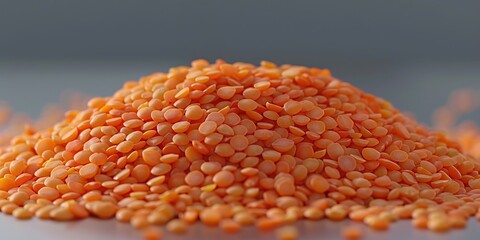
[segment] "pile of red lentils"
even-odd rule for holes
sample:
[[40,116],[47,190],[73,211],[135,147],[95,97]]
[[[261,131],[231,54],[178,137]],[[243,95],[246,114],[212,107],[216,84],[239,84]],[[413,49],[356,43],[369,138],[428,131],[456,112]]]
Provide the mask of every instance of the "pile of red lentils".
[[[8,146],[0,150],[0,210],[19,219],[37,218],[64,221],[94,217],[105,219],[112,218],[146,230],[145,237],[151,239],[160,238],[157,226],[166,225],[166,229],[175,233],[188,232],[188,225],[199,221],[207,225],[220,227],[227,232],[238,232],[243,226],[254,225],[263,231],[285,226],[278,233],[279,239],[296,239],[299,233],[287,225],[301,219],[316,221],[322,219],[360,221],[375,229],[383,230],[399,219],[411,219],[414,227],[442,231],[463,227],[470,216],[476,215],[480,207],[480,161],[462,153],[458,144],[447,139],[445,134],[433,132],[404,115],[387,101],[366,93],[331,76],[328,70],[288,65],[279,66],[264,60],[258,67],[247,63],[229,63],[219,60],[212,64],[204,60],[196,60],[188,67],[183,66],[170,69],[168,73],[156,73],[134,82],[128,82],[111,97],[90,99],[87,110],[66,112],[65,119],[48,130],[37,132],[29,128],[21,135],[13,138]],[[348,238],[360,238],[357,228],[346,228],[343,235]]]

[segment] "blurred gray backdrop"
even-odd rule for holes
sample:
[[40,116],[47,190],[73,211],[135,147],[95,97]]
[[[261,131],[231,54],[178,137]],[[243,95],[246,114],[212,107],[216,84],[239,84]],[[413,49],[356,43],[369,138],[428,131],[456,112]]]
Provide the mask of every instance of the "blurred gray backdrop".
[[110,95],[127,80],[131,80],[155,71],[165,71],[171,66],[184,65],[197,58],[212,60],[222,58],[231,61],[245,61],[257,63],[264,59],[280,63],[288,63],[329,68],[338,77],[391,101],[402,110],[413,112],[422,122],[429,123],[433,109],[443,104],[451,91],[463,87],[480,89],[480,1],[417,0],[413,1],[289,1],[285,0],[267,1],[183,0],[169,1],[95,1],[91,0],[73,1],[34,0],[16,1],[0,0],[0,99],[8,102],[17,110],[37,116],[44,104],[56,102],[64,91],[79,91],[91,95]]
[[[335,76],[391,101],[400,109],[414,113],[422,122],[429,123],[432,112],[445,102],[449,92],[459,88],[480,89],[480,1],[424,0],[337,0],[333,1],[271,0],[267,1],[231,0],[179,0],[165,1],[145,0],[141,1],[113,0],[0,0],[0,99],[9,102],[17,110],[37,117],[45,105],[58,102],[63,93],[82,92],[89,95],[110,95],[125,82],[156,71],[166,71],[170,67],[180,64],[184,65],[197,58],[212,60],[222,58],[231,61],[245,61],[257,63],[264,59],[280,63],[288,63],[330,68]],[[62,224],[39,221],[17,222],[0,214],[0,231],[8,233],[8,239],[52,239],[56,236],[66,236],[70,239],[135,239],[138,234],[127,225],[109,221],[92,220]],[[400,222],[387,232],[365,231],[367,237],[373,239],[473,239],[478,233],[478,224],[471,222],[468,231],[453,231],[447,235],[428,232],[411,231],[409,222]],[[341,227],[348,223],[320,222],[320,225],[307,222],[300,228],[306,239],[316,239],[319,235],[310,229],[320,229],[325,239],[337,239]],[[208,239],[218,233],[215,229],[202,228],[198,225],[197,231],[190,231],[186,238]],[[232,238],[237,239],[253,238],[250,230]],[[265,233],[259,236],[269,240],[273,236]]]

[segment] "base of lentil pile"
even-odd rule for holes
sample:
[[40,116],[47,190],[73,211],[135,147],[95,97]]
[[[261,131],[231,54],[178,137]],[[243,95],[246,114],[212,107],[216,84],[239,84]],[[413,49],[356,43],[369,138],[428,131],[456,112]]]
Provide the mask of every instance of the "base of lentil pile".
[[[456,142],[448,140],[444,134],[431,131],[404,115],[387,101],[364,92],[331,76],[328,70],[288,65],[279,66],[264,60],[258,67],[247,63],[227,63],[219,59],[213,65],[204,60],[195,60],[190,67],[181,66],[170,69],[168,73],[156,73],[134,82],[128,82],[111,97],[90,99],[87,110],[66,112],[64,120],[45,131],[36,132],[30,129],[12,139],[10,144],[0,150],[0,210],[21,219],[37,218],[64,221],[94,217],[105,219],[114,218],[145,230],[145,237],[155,239],[162,235],[153,226],[166,224],[166,229],[175,233],[188,232],[188,225],[198,221],[211,226],[219,226],[227,232],[237,232],[245,225],[254,225],[263,230],[275,229],[302,219],[315,220],[326,218],[333,220],[349,219],[363,222],[374,229],[383,230],[398,219],[411,219],[415,227],[441,231],[464,226],[469,217],[477,214],[480,206],[480,162],[464,153]],[[280,239],[293,239],[302,234],[288,226],[277,232]],[[346,228],[343,235],[348,238],[357,238],[361,236],[357,228]]]

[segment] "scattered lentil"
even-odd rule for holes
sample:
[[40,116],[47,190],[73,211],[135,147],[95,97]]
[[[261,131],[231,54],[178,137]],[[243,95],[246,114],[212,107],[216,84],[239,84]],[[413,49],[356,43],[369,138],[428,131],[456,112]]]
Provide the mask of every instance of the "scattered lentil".
[[348,226],[344,228],[343,228],[341,233],[343,237],[347,240],[360,240],[362,236],[362,232],[360,228],[356,226]]
[[286,226],[277,230],[276,237],[279,240],[294,240],[298,239],[299,235],[298,231],[295,227],[291,226]]

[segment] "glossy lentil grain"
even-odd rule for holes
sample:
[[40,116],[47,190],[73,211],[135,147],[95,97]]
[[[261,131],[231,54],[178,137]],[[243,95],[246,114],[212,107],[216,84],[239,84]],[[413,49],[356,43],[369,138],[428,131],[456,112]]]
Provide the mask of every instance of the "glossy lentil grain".
[[203,183],[205,178],[201,171],[196,170],[188,173],[185,178],[185,181],[188,185],[193,186],[201,186]]
[[75,216],[69,211],[65,208],[61,207],[56,207],[49,212],[50,218],[57,221],[70,221],[75,219]]
[[96,175],[99,169],[97,165],[92,163],[88,163],[80,168],[79,172],[80,176],[87,179],[92,178]]
[[13,216],[18,219],[24,220],[31,219],[33,217],[33,213],[32,212],[27,210],[23,208],[16,208],[12,213]]
[[255,100],[247,99],[243,99],[238,102],[238,108],[241,110],[246,112],[255,110],[257,107],[257,102],[253,101]]
[[42,198],[53,201],[54,200],[55,200],[60,196],[59,192],[55,189],[50,187],[43,187],[38,191],[38,195]]
[[235,88],[226,86],[218,89],[217,92],[218,97],[219,97],[226,100],[230,99],[234,96],[236,92]]
[[373,148],[364,148],[362,151],[362,156],[367,160],[372,160],[370,161],[377,160],[380,158],[380,152],[377,150]]
[[213,226],[218,225],[222,218],[222,215],[217,211],[210,209],[206,209],[200,213],[200,219],[204,224]]
[[338,164],[339,168],[345,172],[347,172],[352,171],[356,169],[357,164],[356,159],[351,156],[345,155],[338,157]]
[[227,171],[221,171],[217,173],[216,173],[212,180],[217,186],[222,187],[227,187],[231,185],[235,181],[235,177],[231,172]]
[[211,121],[206,121],[201,124],[200,123],[199,129],[198,129],[200,133],[204,135],[208,135],[212,133],[216,130],[217,126],[217,124],[215,122]]

